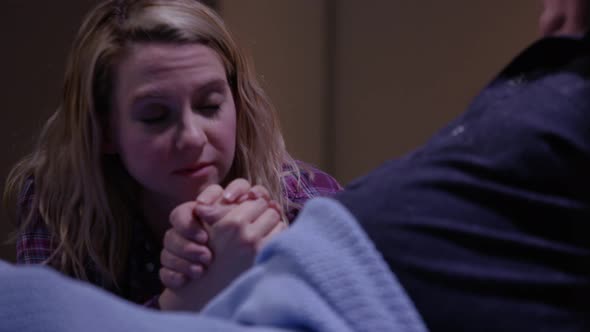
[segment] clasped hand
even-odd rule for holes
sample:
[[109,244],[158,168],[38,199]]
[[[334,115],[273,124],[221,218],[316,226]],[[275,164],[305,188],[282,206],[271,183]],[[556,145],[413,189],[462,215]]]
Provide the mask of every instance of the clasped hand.
[[160,306],[164,309],[189,310],[200,310],[209,300],[226,287],[243,272],[251,266],[258,251],[273,236],[286,228],[281,207],[271,199],[268,191],[260,185],[253,186],[243,178],[232,181],[224,190],[220,185],[210,185],[195,200],[180,205],[171,212],[170,217],[171,228],[165,233],[161,261],[160,278],[166,289],[160,297]]

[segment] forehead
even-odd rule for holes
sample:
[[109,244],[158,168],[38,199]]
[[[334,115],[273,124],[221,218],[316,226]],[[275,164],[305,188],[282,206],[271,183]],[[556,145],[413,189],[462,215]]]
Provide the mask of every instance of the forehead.
[[194,84],[205,83],[211,80],[226,80],[226,72],[222,60],[216,51],[203,44],[136,43],[131,46],[116,68],[116,75],[119,88],[129,88],[167,82],[182,82]]

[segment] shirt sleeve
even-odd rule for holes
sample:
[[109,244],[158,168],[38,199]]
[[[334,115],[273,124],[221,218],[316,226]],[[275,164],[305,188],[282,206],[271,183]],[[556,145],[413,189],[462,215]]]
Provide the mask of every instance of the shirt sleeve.
[[[16,247],[16,258],[17,264],[42,264],[49,258],[53,250],[51,243],[51,235],[42,218],[38,213],[33,212],[33,222],[25,230],[20,230],[17,236]],[[32,179],[26,182],[21,196],[18,201],[18,221],[19,225],[27,218],[30,210],[34,195],[34,187]]]
[[142,305],[145,307],[150,308],[156,310],[161,310],[160,306],[159,305],[159,296],[161,295],[155,295]]

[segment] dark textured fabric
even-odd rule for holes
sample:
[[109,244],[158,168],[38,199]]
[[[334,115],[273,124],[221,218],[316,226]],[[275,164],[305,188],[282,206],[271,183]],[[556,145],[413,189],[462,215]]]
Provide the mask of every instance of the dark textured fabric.
[[552,38],[538,41],[518,57],[479,95],[465,112],[418,150],[403,157],[389,162],[367,176],[355,181],[337,197],[358,219],[410,296],[430,331],[581,331],[590,329],[590,84],[590,42],[586,39]]

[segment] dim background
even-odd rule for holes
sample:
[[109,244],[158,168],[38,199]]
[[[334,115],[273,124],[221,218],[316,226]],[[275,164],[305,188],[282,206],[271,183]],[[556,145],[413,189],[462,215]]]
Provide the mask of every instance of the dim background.
[[[468,0],[219,0],[212,1],[244,48],[252,55],[263,83],[279,112],[287,145],[293,156],[326,170],[344,184],[370,170],[386,160],[400,156],[422,143],[440,127],[464,110],[476,93],[516,54],[536,38],[541,0],[498,0],[494,1]],[[74,0],[40,1],[4,0],[0,23],[1,48],[0,57],[1,110],[0,115],[0,187],[3,191],[6,176],[13,164],[31,149],[39,129],[58,104],[66,53],[84,14],[97,0]],[[0,212],[0,240],[5,241],[14,229],[2,208]],[[14,243],[0,243],[0,258],[14,262]]]

